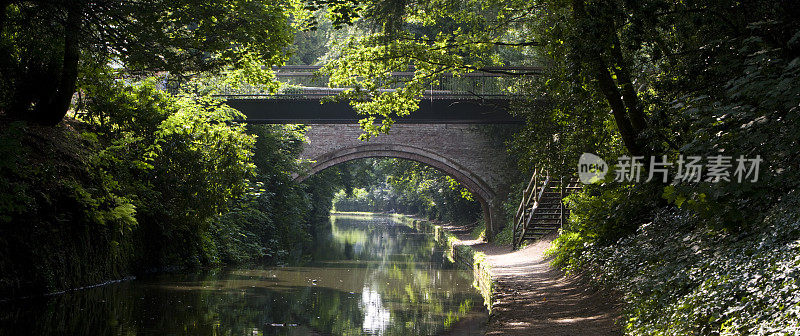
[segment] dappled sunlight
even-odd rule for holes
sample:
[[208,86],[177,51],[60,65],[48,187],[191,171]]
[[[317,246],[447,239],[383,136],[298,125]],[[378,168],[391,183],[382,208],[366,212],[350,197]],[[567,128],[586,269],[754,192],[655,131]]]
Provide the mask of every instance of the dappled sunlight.
[[0,335],[196,335],[200,336],[323,335],[483,335],[590,336],[601,335],[800,336],[800,0],[568,0],[260,0],[30,1],[2,0],[0,12]]

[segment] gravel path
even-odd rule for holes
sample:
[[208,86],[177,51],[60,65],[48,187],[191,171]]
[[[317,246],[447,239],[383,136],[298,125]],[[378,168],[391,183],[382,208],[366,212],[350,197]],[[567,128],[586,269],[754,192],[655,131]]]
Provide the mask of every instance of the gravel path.
[[566,276],[559,270],[552,268],[543,254],[553,239],[544,239],[523,249],[512,252],[508,246],[502,246],[471,239],[463,227],[444,226],[462,240],[461,244],[470,245],[477,250],[486,254],[491,267],[495,284],[494,306],[486,330],[486,335],[544,335],[548,336],[563,335],[577,336],[582,335],[622,335],[619,328],[615,323],[619,318],[619,301],[605,293],[593,289],[578,278]]

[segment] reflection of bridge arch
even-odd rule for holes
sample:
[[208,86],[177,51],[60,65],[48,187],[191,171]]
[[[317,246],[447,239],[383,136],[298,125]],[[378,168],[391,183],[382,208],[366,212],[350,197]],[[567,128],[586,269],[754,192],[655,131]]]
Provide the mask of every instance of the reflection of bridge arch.
[[481,204],[485,206],[496,196],[488,184],[475,174],[452,160],[430,151],[412,146],[395,144],[366,144],[337,150],[318,157],[306,174],[295,179],[300,181],[327,168],[349,161],[364,158],[387,157],[413,160],[430,166],[446,173],[462,184],[477,197]]

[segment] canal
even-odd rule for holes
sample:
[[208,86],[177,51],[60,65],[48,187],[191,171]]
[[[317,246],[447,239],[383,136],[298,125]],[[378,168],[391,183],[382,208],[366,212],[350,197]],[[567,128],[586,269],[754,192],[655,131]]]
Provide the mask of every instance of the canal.
[[253,266],[186,274],[163,274],[45,297],[0,303],[0,335],[435,335],[443,333],[465,321],[479,319],[487,314],[481,297],[473,287],[472,272],[458,269],[443,256],[443,250],[429,234],[418,232],[407,224],[408,220],[397,216],[337,214],[331,216],[329,225],[321,225],[317,230],[313,249],[300,261],[284,266]]

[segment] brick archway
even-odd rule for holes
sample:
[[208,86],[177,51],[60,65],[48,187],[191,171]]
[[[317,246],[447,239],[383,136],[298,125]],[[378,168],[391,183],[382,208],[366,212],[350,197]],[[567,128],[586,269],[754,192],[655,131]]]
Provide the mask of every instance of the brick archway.
[[311,164],[309,170],[298,175],[296,180],[301,180],[324,169],[344,162],[361,158],[376,157],[392,157],[417,161],[443,171],[461,183],[475,195],[481,205],[489,238],[498,232],[504,225],[502,202],[508,194],[510,176],[514,176],[516,168],[505,149],[505,142],[517,128],[513,125],[432,124],[394,124],[389,134],[383,134],[366,141],[359,141],[359,135],[363,132],[358,124],[309,124],[306,133],[307,141],[299,158]]
[[394,124],[389,134],[383,134],[368,141],[357,140],[362,131],[358,124],[309,124],[306,133],[307,142],[299,158],[310,163],[309,170],[298,175],[296,180],[300,181],[326,168],[351,160],[372,157],[392,157],[417,161],[443,171],[464,185],[480,202],[488,236],[491,237],[502,229],[505,222],[503,218],[502,203],[508,193],[510,176],[515,176],[516,167],[505,149],[505,141],[517,128],[513,125],[426,124]]
[[493,200],[496,196],[487,183],[478,176],[455,162],[433,152],[420,148],[404,145],[376,144],[367,144],[341,149],[318,157],[312,164],[308,172],[294,179],[299,182],[310,176],[330,167],[349,161],[358,159],[382,157],[406,159],[419,162],[437,169],[449,175],[462,184],[479,199],[482,205],[488,205],[489,201]]

